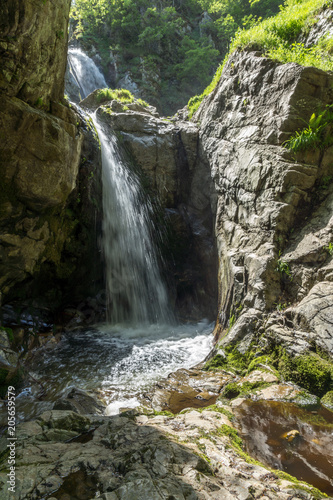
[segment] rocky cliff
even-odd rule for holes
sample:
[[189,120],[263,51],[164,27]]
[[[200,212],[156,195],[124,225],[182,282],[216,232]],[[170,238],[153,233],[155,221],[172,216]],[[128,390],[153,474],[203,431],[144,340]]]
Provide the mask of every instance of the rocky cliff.
[[[216,338],[234,344],[246,337],[248,346],[260,337],[262,342],[284,343],[294,352],[307,352],[313,344],[327,352],[332,350],[332,309],[330,305],[332,270],[332,147],[324,150],[312,150],[296,154],[285,148],[284,143],[295,131],[303,128],[314,112],[318,113],[333,102],[332,76],[318,69],[291,64],[279,64],[255,52],[240,52],[233,55],[226,65],[216,88],[204,101],[190,123],[186,118],[186,109],[170,120],[159,117],[154,109],[135,103],[124,106],[116,101],[100,103],[99,114],[117,136],[122,147],[126,149],[132,161],[144,174],[150,190],[158,196],[170,219],[178,251],[175,274],[178,280],[177,303],[181,311],[192,312],[184,305],[192,300],[192,310],[213,314],[216,297],[216,251],[218,255],[218,288],[219,298]],[[94,95],[82,105],[94,106]],[[182,296],[182,286],[193,291]]]
[[[93,165],[88,160],[93,154],[93,142],[84,131],[83,121],[63,99],[67,49],[67,37],[70,0],[63,0],[57,3],[32,0],[2,2],[0,9],[0,58],[1,62],[0,79],[0,122],[1,130],[0,153],[1,185],[0,217],[1,233],[1,273],[0,284],[3,303],[20,298],[31,308],[32,303],[55,309],[64,301],[69,282],[82,273],[79,262],[89,270],[91,266],[84,263],[95,258],[96,238],[88,236],[94,234],[95,212],[99,210],[99,204],[92,200],[100,188],[98,181],[93,188],[88,189],[86,179],[98,170],[98,161]],[[80,279],[81,291],[72,285],[68,297],[76,298],[76,302],[83,299],[82,287],[88,287]],[[80,154],[85,158],[80,170]],[[85,152],[90,139],[89,153]]]
[[314,68],[305,68],[295,64],[281,65],[263,57],[258,53],[236,53],[228,62],[217,87],[201,106],[194,117],[201,122],[200,133],[201,155],[209,163],[217,194],[216,233],[219,258],[219,306],[218,329],[220,335],[230,329],[224,342],[240,340],[260,327],[269,335],[277,335],[277,342],[286,341],[295,347],[309,348],[309,342],[313,341],[326,351],[331,351],[333,334],[332,325],[332,256],[329,250],[332,239],[332,148],[295,154],[282,146],[295,130],[304,128],[311,115],[333,102],[331,75]]

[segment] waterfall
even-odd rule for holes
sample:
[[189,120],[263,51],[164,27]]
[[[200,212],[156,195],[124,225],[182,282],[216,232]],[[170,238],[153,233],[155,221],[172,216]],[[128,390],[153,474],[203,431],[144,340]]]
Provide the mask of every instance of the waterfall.
[[152,217],[152,205],[142,192],[139,180],[135,173],[130,170],[121,156],[115,137],[106,135],[95,114],[93,118],[100,138],[102,155],[103,203],[103,247],[106,264],[106,282],[109,305],[108,319],[113,324],[127,322],[132,324],[143,323],[164,323],[170,321],[170,314],[166,289],[162,281],[159,269],[157,252],[154,243],[155,231],[151,221]]
[[91,58],[86,55],[82,50],[74,48],[69,48],[68,53],[69,68],[80,89],[81,98],[83,99],[96,89],[108,87],[104,77]]
[[[139,180],[136,174],[129,169],[119,151],[115,137],[106,133],[94,112],[92,116],[100,139],[102,156],[103,210],[103,238],[102,243],[106,266],[106,285],[108,309],[108,320],[111,324],[128,323],[132,325],[146,323],[168,323],[171,317],[168,305],[167,292],[160,275],[158,254],[154,242],[156,235],[152,222],[152,207],[150,201],[142,192]],[[71,68],[85,97],[95,89],[107,86],[103,77],[93,61],[79,49],[69,49],[69,59]]]

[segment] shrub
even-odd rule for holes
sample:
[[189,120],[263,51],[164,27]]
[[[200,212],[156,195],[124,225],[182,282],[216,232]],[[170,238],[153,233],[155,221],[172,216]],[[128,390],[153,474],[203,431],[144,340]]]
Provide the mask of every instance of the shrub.
[[317,115],[313,112],[307,127],[300,131],[296,131],[294,135],[283,144],[286,148],[294,152],[305,151],[311,149],[319,149],[324,150],[333,145],[333,138],[332,134],[333,122],[333,105],[327,105],[326,108]]

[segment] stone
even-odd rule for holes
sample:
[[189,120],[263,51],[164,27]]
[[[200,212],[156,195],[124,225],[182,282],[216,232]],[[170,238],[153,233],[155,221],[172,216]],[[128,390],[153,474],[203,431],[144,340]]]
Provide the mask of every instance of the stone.
[[238,383],[241,384],[247,382],[253,383],[256,382],[272,383],[277,382],[279,381],[277,376],[270,372],[266,371],[258,370],[254,370],[248,375],[240,379]]
[[295,323],[302,329],[310,329],[315,335],[316,343],[323,349],[328,352],[333,352],[333,283],[328,281],[324,281],[319,283],[318,283],[312,288],[307,296],[293,309],[291,313],[294,318]]
[[0,75],[0,91],[12,97],[16,97],[33,105],[38,101],[48,106],[50,99],[57,101],[63,98],[64,90],[64,80],[66,61],[70,0],[60,0],[55,4],[51,2],[42,2],[38,9],[32,0],[4,0],[1,5],[0,14],[1,39],[9,40],[6,47],[0,46],[0,57],[2,61]]
[[321,401],[320,401],[322,405],[331,410],[333,410],[333,391],[329,391],[322,397]]
[[56,401],[53,406],[53,410],[69,410],[82,415],[87,414],[101,414],[105,411],[105,406],[94,398],[84,391],[74,388],[67,394],[66,398]]
[[295,389],[293,386],[284,384],[275,384],[257,391],[255,397],[256,400],[263,400],[286,401],[290,401],[294,400],[301,391],[299,389]]

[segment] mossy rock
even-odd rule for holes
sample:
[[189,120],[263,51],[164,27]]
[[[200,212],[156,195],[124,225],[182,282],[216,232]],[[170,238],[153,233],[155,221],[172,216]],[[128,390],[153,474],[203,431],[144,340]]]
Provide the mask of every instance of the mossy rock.
[[329,391],[322,397],[321,402],[322,405],[333,411],[333,390],[332,390],[330,391]]
[[327,392],[333,389],[333,365],[316,354],[310,353],[306,355],[293,358],[285,353],[284,353],[278,363],[278,368],[285,380],[289,380],[294,382],[311,393],[321,397]]
[[239,397],[248,397],[253,392],[257,389],[266,387],[271,384],[261,381],[257,381],[255,382],[247,382],[239,383],[233,382],[227,385],[224,389],[222,393],[222,397],[229,399],[233,399]]

